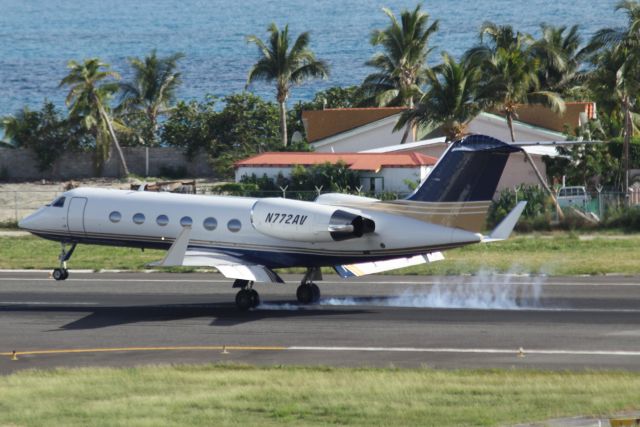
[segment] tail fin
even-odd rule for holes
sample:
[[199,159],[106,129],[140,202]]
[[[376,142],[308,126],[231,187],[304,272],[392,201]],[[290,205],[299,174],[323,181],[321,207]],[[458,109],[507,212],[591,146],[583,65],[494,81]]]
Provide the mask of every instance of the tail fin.
[[406,199],[411,201],[430,202],[463,202],[490,201],[493,197],[510,153],[522,151],[521,148],[507,144],[497,139],[483,135],[470,135],[453,143],[440,159],[432,171],[418,188]]

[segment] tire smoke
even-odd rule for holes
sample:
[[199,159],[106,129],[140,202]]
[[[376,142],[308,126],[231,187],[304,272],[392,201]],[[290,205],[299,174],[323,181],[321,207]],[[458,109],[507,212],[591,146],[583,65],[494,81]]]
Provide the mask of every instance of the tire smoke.
[[512,274],[498,274],[494,272],[481,271],[478,275],[467,278],[456,277],[444,278],[437,282],[428,289],[406,289],[396,296],[375,298],[329,298],[321,300],[320,304],[330,306],[346,306],[361,305],[395,307],[428,308],[450,308],[515,310],[522,309],[540,308],[540,297],[545,277],[541,276],[531,277],[528,281],[514,280],[516,276]]

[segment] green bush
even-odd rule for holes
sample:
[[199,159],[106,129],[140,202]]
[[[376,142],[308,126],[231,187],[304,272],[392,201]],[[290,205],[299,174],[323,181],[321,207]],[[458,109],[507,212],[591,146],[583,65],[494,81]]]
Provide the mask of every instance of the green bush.
[[601,226],[605,228],[621,228],[627,231],[640,231],[640,207],[636,206],[631,207],[621,207],[609,210],[602,222]]
[[522,185],[517,187],[515,191],[508,189],[502,190],[497,200],[493,202],[489,210],[487,221],[487,225],[488,229],[492,229],[516,206],[517,202],[524,200],[528,202],[516,229],[520,231],[546,230],[550,228],[551,219],[552,219],[553,206],[551,198],[540,187],[533,185]]

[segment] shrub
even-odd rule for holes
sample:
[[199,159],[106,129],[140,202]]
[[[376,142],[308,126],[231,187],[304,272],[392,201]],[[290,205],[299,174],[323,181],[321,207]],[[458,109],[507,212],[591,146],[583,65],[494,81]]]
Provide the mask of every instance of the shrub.
[[540,187],[533,185],[521,185],[516,188],[516,191],[509,189],[502,190],[497,200],[493,202],[489,210],[487,221],[487,226],[490,230],[495,227],[516,205],[518,201],[527,200],[527,205],[517,226],[518,231],[544,230],[549,229],[553,210],[552,200]]
[[640,207],[636,206],[631,207],[621,207],[609,210],[606,215],[601,225],[606,228],[621,228],[627,231],[640,231]]

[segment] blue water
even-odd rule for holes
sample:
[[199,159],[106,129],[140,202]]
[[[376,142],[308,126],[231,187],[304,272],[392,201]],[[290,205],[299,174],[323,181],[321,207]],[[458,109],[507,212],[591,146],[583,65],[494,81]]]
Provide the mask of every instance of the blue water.
[[[384,5],[397,13],[403,8],[413,8],[416,2],[400,0],[371,1],[335,0],[292,0],[284,1],[240,0],[233,2],[217,0],[0,0],[0,115],[10,114],[25,105],[38,108],[45,97],[62,106],[66,92],[57,85],[66,72],[66,61],[98,56],[127,78],[127,57],[145,55],[155,47],[162,55],[180,51],[187,55],[181,62],[184,83],[178,97],[185,99],[203,99],[205,94],[224,95],[244,89],[248,69],[257,58],[257,49],[244,41],[247,34],[265,37],[268,23],[289,24],[292,32],[311,31],[311,45],[317,56],[329,62],[332,71],[330,80],[305,84],[293,90],[291,101],[311,98],[316,91],[329,86],[359,84],[370,71],[364,64],[374,51],[368,42],[371,30],[385,26],[388,20],[381,10]],[[477,42],[477,32],[483,20],[512,24],[521,30],[536,34],[541,22],[569,25],[579,23],[586,39],[598,28],[625,25],[624,14],[613,11],[617,0],[530,0],[526,1],[504,0],[433,0],[425,3],[423,8],[442,24],[433,42],[436,49],[430,59],[431,64],[438,62],[439,52],[446,50],[457,56]],[[273,100],[271,85],[260,84],[251,86],[252,92]]]

